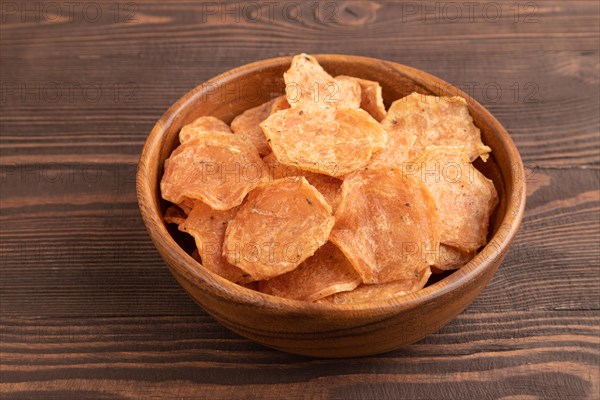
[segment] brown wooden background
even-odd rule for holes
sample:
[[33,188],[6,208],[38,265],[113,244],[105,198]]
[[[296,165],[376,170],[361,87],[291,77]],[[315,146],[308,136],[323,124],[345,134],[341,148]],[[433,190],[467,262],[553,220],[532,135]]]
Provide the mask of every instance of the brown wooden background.
[[[1,257],[0,294],[2,399],[98,399],[293,398],[538,399],[600,399],[600,250],[599,7],[596,1],[513,1],[440,3],[376,1],[220,3],[164,2],[1,2],[1,11]],[[222,328],[194,304],[172,278],[148,238],[136,207],[134,178],[136,162],[147,133],[169,105],[193,87],[226,70],[255,60],[301,52],[359,54],[415,66],[459,86],[491,110],[512,134],[529,169],[527,214],[513,249],[490,285],[460,317],[420,342],[386,355],[350,360],[317,360],[283,354],[250,342]]]

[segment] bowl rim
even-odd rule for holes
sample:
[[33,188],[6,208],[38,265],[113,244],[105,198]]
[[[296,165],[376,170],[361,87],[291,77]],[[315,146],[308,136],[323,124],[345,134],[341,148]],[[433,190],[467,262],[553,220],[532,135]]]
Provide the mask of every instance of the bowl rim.
[[524,214],[526,197],[524,168],[519,152],[507,131],[485,107],[459,89],[440,79],[421,70],[394,62],[361,56],[334,54],[313,54],[319,62],[359,62],[365,64],[382,64],[424,87],[430,87],[432,82],[467,100],[470,112],[474,109],[487,120],[492,122],[501,142],[508,152],[512,167],[510,176],[502,179],[512,181],[513,192],[506,195],[507,202],[502,221],[496,232],[480,252],[464,266],[437,282],[416,292],[386,300],[354,304],[317,303],[281,298],[248,289],[227,280],[203,268],[198,268],[198,263],[186,253],[167,231],[160,208],[160,199],[156,200],[149,181],[150,177],[149,161],[158,155],[164,135],[178,113],[195,103],[216,84],[238,76],[256,72],[268,67],[276,67],[290,64],[292,56],[265,59],[240,66],[220,74],[197,86],[178,99],[157,121],[146,140],[140,156],[136,178],[136,188],[138,203],[144,224],[152,240],[164,259],[166,254],[172,255],[174,267],[165,259],[166,263],[174,275],[173,267],[180,275],[214,295],[242,305],[255,306],[286,314],[319,316],[346,315],[361,316],[377,314],[393,314],[442,297],[472,282],[494,265],[494,261],[507,251],[518,230]]

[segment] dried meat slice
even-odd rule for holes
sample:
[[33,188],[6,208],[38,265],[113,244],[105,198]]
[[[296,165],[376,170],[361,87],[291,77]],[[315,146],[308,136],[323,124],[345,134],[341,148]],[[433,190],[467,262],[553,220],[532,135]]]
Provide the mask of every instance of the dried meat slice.
[[221,133],[208,132],[188,142],[184,143],[174,150],[170,157],[165,163],[165,170],[161,182],[161,192],[164,199],[176,204],[180,203],[186,198],[200,200],[218,210],[227,210],[241,204],[246,194],[262,183],[269,181],[267,169],[255,148],[237,135]]
[[358,82],[345,79],[339,79],[334,78],[323,69],[314,57],[305,54],[301,54],[293,57],[291,65],[289,69],[284,75],[284,79],[286,86],[286,94],[287,100],[292,108],[299,107],[305,108],[316,107],[325,107],[327,108],[336,107],[359,108],[361,103],[361,89]]
[[209,116],[202,116],[182,128],[179,134],[180,143],[185,143],[202,134],[209,132],[232,133],[232,131],[226,123],[215,117]]
[[465,146],[471,162],[480,156],[485,162],[491,149],[482,143],[479,129],[474,124],[466,102],[462,97],[437,97],[414,93],[392,103],[386,119],[396,130],[414,135],[416,139],[410,151],[410,158],[415,158],[425,151],[427,147],[432,145],[445,146]]
[[358,286],[362,281],[342,252],[332,243],[328,242],[316,251],[314,255],[310,257],[295,269],[289,272],[266,281],[259,281],[259,291],[276,296],[297,300],[314,301],[339,292],[352,290]]
[[374,154],[371,161],[368,166],[370,168],[391,167],[403,169],[409,158],[409,154],[415,142],[417,136],[405,129],[403,125],[398,123],[396,115],[390,112],[381,122],[387,134],[386,147]]
[[186,219],[187,215],[181,208],[176,205],[170,205],[167,209],[163,218],[166,223],[179,225],[183,223]]
[[360,86],[361,90],[361,99],[360,108],[368,112],[372,117],[381,122],[387,115],[382,95],[382,86],[377,82],[358,78],[349,76],[338,76],[334,79],[341,80],[348,80],[357,82]]
[[269,279],[292,270],[313,254],[321,246],[325,243],[333,225],[334,219],[331,207],[320,193],[302,177],[275,180],[252,191],[234,219],[228,225],[225,238],[223,253],[228,261],[248,273],[256,280]]
[[461,146],[430,146],[415,162],[418,169],[418,174],[429,190],[437,206],[441,222],[440,238],[441,242],[467,252],[471,252],[476,250],[487,242],[488,227],[491,215],[498,201],[497,192],[492,181],[488,179],[471,164],[469,157],[465,148]]
[[394,127],[390,127],[388,123],[389,119],[385,118],[382,124],[387,134],[387,139],[386,146],[381,150],[374,154],[368,166],[370,168],[382,168],[389,167],[403,169],[409,157],[409,153],[415,141],[415,136],[409,133],[395,129]]
[[290,107],[290,106],[285,95],[276,98],[272,100],[271,111],[270,109],[270,114],[283,110],[291,108]]
[[475,253],[474,251],[464,251],[441,243],[439,247],[439,252],[434,264],[432,266],[432,273],[440,273],[444,271],[455,270],[460,268],[463,266],[474,257]]
[[336,177],[345,175],[366,166],[374,151],[380,150],[385,144],[386,134],[383,128],[365,110],[345,108],[340,107],[332,110],[324,109],[303,109],[293,108],[275,113],[261,124],[262,128],[270,142],[274,154],[281,163],[294,166],[301,169]]
[[184,212],[186,216],[190,213],[194,206],[194,200],[188,198],[184,198],[178,205],[180,209]]
[[246,274],[240,269],[228,263],[222,255],[222,249],[226,228],[230,221],[237,213],[238,207],[229,210],[223,211],[214,210],[200,201],[198,201],[184,223],[179,226],[179,230],[187,233],[194,237],[197,249],[203,266],[210,271],[220,276],[233,282],[238,282],[244,279]]
[[356,304],[372,302],[385,301],[406,295],[417,291],[423,288],[431,275],[431,269],[428,267],[420,273],[418,277],[411,279],[400,280],[381,284],[364,284],[351,291],[340,292],[322,299],[318,302],[326,303],[341,304]]
[[329,239],[341,249],[361,276],[364,283],[371,284],[379,284],[404,279],[413,279],[434,262],[436,250],[439,243],[438,227],[439,223],[436,206],[426,187],[420,180],[410,176],[404,176],[398,169],[369,169],[347,176],[342,186],[342,200],[336,212],[336,222]]
[[231,128],[233,132],[247,138],[256,148],[261,156],[267,155],[271,153],[271,149],[264,133],[260,125],[268,116],[278,111],[291,108],[285,96],[280,96],[271,100],[256,107],[250,109],[237,116],[231,123]]
[[255,107],[247,110],[234,119],[231,124],[231,128],[235,134],[245,137],[255,146],[261,156],[269,154],[271,150],[266,137],[259,124],[266,119],[270,115],[274,100],[272,100]]
[[313,172],[302,170],[293,166],[283,164],[278,161],[273,153],[263,158],[272,178],[277,179],[300,176],[304,176],[311,185],[313,186],[323,195],[334,211],[337,207],[341,198],[341,188],[342,180],[323,174],[318,174]]

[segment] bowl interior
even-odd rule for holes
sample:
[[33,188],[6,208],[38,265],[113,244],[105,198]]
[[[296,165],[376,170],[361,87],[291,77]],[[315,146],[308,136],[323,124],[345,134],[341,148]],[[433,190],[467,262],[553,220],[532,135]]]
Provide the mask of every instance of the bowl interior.
[[[330,55],[315,56],[324,68],[332,75],[348,75],[380,82],[386,107],[396,100],[414,92],[444,96],[461,96],[467,99],[470,111],[475,123],[481,130],[483,142],[492,148],[492,155],[486,163],[478,161],[474,165],[495,183],[499,196],[499,204],[492,218],[489,235],[494,247],[485,257],[478,255],[470,263],[419,292],[412,294],[406,304],[435,294],[435,290],[443,291],[464,283],[480,270],[490,266],[494,255],[499,256],[509,246],[521,220],[524,206],[524,195],[523,168],[518,152],[504,128],[483,107],[460,90],[437,78],[418,70],[398,64],[362,57]],[[138,195],[143,216],[147,225],[150,219],[155,226],[162,225],[162,229],[148,229],[158,247],[157,236],[168,235],[162,216],[168,203],[161,199],[159,184],[162,174],[164,161],[179,144],[178,133],[181,128],[200,116],[211,115],[230,123],[234,117],[249,108],[256,106],[284,93],[283,73],[289,68],[291,58],[286,57],[262,61],[244,66],[221,75],[192,90],[169,109],[152,131],[143,152],[138,175]],[[278,303],[278,308],[282,303],[299,307],[298,302],[278,299],[242,288],[210,273],[202,272],[196,282],[200,284],[208,283],[212,289],[225,288],[228,295],[236,296],[234,285],[245,300],[258,301],[262,304]],[[190,249],[190,243],[176,230],[168,230],[172,236],[166,250],[177,252],[178,242],[184,248]],[[315,308],[336,306],[304,303],[302,307]],[[389,305],[398,305],[393,300]]]

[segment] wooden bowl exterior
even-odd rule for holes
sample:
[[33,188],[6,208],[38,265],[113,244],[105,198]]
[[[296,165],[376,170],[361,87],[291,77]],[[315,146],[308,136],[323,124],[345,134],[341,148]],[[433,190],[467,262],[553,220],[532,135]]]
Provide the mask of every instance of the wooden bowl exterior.
[[414,91],[425,94],[463,96],[468,102],[471,115],[482,132],[483,141],[493,149],[493,157],[481,168],[495,183],[500,196],[500,204],[493,218],[490,242],[471,262],[446,278],[402,299],[375,303],[342,306],[308,303],[277,298],[243,288],[201,268],[176,242],[169,233],[162,218],[165,202],[161,199],[159,185],[164,161],[178,144],[178,133],[181,127],[202,115],[212,115],[229,122],[239,113],[284,92],[283,72],[289,67],[291,57],[266,60],[246,65],[225,73],[197,87],[174,104],[159,120],[148,137],[139,162],[137,178],[137,195],[142,216],[154,244],[177,280],[196,302],[222,324],[240,335],[267,346],[291,353],[320,357],[347,357],[368,355],[390,351],[418,340],[442,327],[468,306],[490,280],[506,255],[522,219],[525,203],[524,169],[517,149],[502,125],[478,103],[456,88],[439,79],[421,71],[399,64],[364,57],[333,55],[318,55],[317,59],[331,75],[348,75],[379,81],[382,86],[386,105]]

